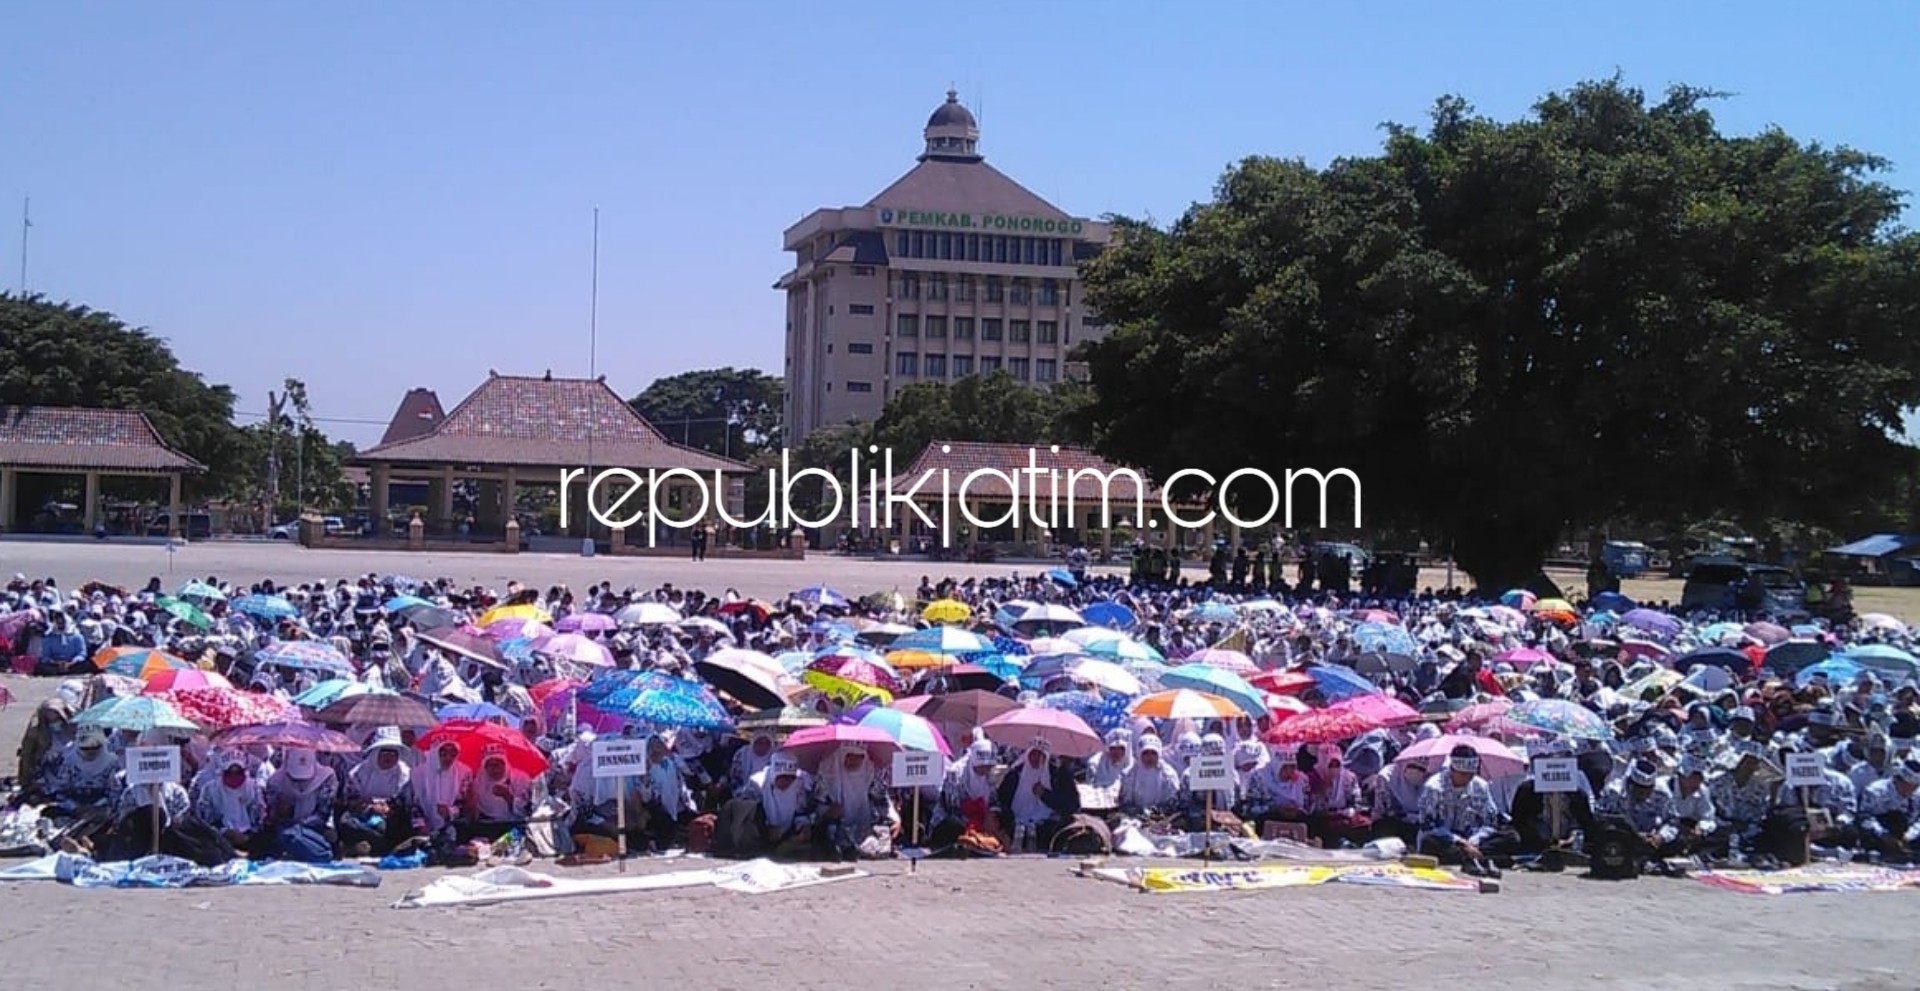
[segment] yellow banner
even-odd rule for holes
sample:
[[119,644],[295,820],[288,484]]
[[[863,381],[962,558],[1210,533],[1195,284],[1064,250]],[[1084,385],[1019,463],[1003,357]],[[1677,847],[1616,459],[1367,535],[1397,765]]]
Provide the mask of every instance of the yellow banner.
[[1221,867],[1202,869],[1168,868],[1146,868],[1138,871],[1137,884],[1146,891],[1159,893],[1197,891],[1256,890],[1338,883],[1366,884],[1432,890],[1478,891],[1478,882],[1440,869],[1410,867],[1396,863],[1333,865],[1289,864],[1242,868]]

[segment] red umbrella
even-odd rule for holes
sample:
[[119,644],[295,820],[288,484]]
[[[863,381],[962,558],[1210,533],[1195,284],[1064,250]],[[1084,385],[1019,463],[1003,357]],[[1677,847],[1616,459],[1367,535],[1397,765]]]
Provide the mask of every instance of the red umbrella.
[[1446,725],[1445,730],[1450,733],[1481,729],[1495,722],[1505,715],[1512,708],[1513,702],[1507,699],[1496,699],[1492,701],[1470,705],[1456,712]]
[[1356,696],[1327,706],[1329,710],[1348,711],[1356,713],[1381,726],[1398,726],[1418,721],[1421,717],[1419,712],[1397,698],[1381,694]]
[[211,741],[215,746],[239,749],[250,746],[291,747],[334,753],[357,753],[362,749],[360,745],[342,733],[323,726],[291,720],[268,724],[242,726],[217,733]]
[[292,704],[268,694],[241,691],[230,688],[192,688],[167,692],[162,696],[184,716],[203,727],[223,729],[281,722],[299,719],[298,709]]
[[1348,710],[1323,709],[1295,716],[1280,723],[1266,734],[1266,742],[1283,744],[1322,743],[1341,741],[1381,728],[1380,724],[1358,713]]
[[494,723],[471,720],[451,720],[435,727],[417,739],[416,748],[430,755],[445,742],[454,742],[459,748],[458,763],[478,771],[484,756],[498,747],[511,769],[530,776],[543,775],[550,765],[545,755],[519,732]]
[[1304,671],[1270,670],[1247,678],[1248,683],[1257,688],[1278,694],[1289,694],[1298,692],[1316,685],[1315,679]]
[[850,744],[864,747],[871,761],[891,760],[892,754],[900,748],[898,743],[884,731],[875,727],[855,724],[831,724],[800,729],[789,736],[782,749],[793,757],[796,762],[809,769],[816,768],[820,762],[832,756],[841,746]]

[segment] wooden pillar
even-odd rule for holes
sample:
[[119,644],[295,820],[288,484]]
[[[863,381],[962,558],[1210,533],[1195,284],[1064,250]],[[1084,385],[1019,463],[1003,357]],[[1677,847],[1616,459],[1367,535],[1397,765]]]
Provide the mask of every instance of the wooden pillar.
[[83,507],[83,530],[89,536],[93,535],[98,519],[101,474],[96,471],[87,471],[85,475],[85,487]]
[[450,528],[457,528],[457,522],[454,518],[453,501],[453,491],[455,479],[453,466],[448,465],[442,467],[438,493],[438,504],[433,508],[439,519]]
[[391,484],[390,467],[385,464],[376,464],[371,468],[369,501],[376,537],[387,537],[391,530],[388,518],[390,511],[390,488]]
[[504,476],[502,500],[502,514],[504,519],[511,521],[516,520],[517,494],[517,469],[509,465],[505,470]]
[[14,528],[17,478],[17,470],[11,467],[0,466],[0,532],[9,532]]
[[168,535],[169,539],[177,539],[184,535],[183,518],[182,476],[176,472],[169,475],[169,518]]

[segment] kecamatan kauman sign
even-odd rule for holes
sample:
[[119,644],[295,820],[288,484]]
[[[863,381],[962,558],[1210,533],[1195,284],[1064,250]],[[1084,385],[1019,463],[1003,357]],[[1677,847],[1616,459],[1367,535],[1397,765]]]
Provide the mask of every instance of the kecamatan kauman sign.
[[881,207],[878,211],[878,225],[885,227],[979,231],[998,231],[1066,235],[1082,234],[1086,222],[1081,219],[944,212],[901,208]]

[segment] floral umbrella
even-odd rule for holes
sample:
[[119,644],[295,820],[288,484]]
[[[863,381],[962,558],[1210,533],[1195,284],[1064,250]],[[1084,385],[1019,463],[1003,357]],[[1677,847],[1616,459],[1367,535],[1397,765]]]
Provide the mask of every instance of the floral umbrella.
[[580,633],[589,634],[616,630],[619,624],[611,615],[597,612],[571,613],[553,624],[556,631],[566,633]]
[[217,733],[210,741],[217,747],[240,749],[251,746],[289,747],[334,753],[357,753],[363,748],[352,739],[333,729],[315,724],[291,720],[272,723],[242,726]]
[[1477,730],[1490,726],[1503,717],[1514,706],[1510,700],[1502,698],[1482,703],[1473,704],[1456,712],[1444,727],[1448,733],[1457,733],[1467,730]]
[[1296,715],[1280,723],[1267,733],[1265,740],[1270,744],[1329,743],[1348,739],[1381,728],[1380,724],[1360,713],[1349,710],[1323,709]]
[[1504,722],[1539,729],[1555,735],[1578,739],[1611,740],[1613,732],[1599,715],[1571,701],[1560,699],[1539,699],[1515,705],[1503,718]]
[[343,653],[328,644],[314,641],[276,641],[257,651],[255,657],[257,663],[303,670],[327,672],[340,675],[353,674],[353,667]]
[[656,726],[725,731],[732,729],[731,719],[725,709],[706,687],[697,682],[668,677],[664,683],[657,683],[641,689],[623,689],[605,697],[598,705],[603,711],[619,711],[631,720]]
[[184,717],[205,728],[221,730],[237,727],[280,722],[298,718],[297,709],[290,703],[268,694],[240,691],[235,688],[203,688],[176,689],[163,696]]
[[866,658],[844,654],[833,654],[819,657],[809,664],[802,676],[802,681],[826,691],[843,682],[879,689],[891,694],[898,694],[902,687],[898,679],[886,668]]
[[1186,664],[1200,664],[1241,674],[1250,674],[1258,672],[1259,667],[1249,656],[1241,651],[1216,647],[1199,650],[1181,660]]

